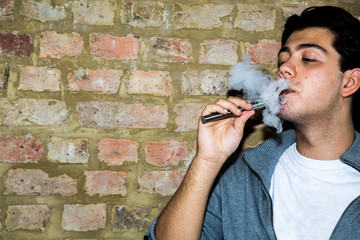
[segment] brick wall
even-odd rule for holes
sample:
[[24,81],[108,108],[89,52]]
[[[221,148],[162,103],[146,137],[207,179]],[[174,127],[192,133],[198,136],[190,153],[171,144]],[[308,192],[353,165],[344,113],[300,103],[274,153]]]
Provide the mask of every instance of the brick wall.
[[[228,71],[245,54],[249,54],[253,62],[260,64],[271,73],[276,73],[276,59],[284,18],[313,4],[330,3],[312,0],[300,3],[294,0],[280,1],[223,0],[213,1],[183,1],[165,0],[161,1],[69,0],[0,0],[0,208],[0,239],[141,239],[152,221],[159,213],[179,185],[195,152],[197,120],[202,109],[206,104],[226,95]],[[262,141],[268,130],[261,125],[253,128],[243,146],[254,146]],[[330,4],[343,7],[360,17],[360,5],[357,0],[336,0]]]

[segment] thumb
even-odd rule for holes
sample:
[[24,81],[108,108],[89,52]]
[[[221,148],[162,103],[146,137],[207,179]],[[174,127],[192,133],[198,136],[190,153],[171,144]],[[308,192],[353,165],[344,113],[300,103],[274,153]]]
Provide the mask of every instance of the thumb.
[[241,116],[236,118],[234,122],[234,127],[238,134],[242,136],[243,134],[244,127],[249,118],[255,114],[255,111],[253,110],[249,111],[244,111]]

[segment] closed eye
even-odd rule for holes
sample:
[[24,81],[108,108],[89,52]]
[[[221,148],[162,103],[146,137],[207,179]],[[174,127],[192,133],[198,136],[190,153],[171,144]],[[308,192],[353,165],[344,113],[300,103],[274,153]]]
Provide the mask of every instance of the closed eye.
[[307,58],[303,58],[301,59],[305,62],[315,62],[318,60]]

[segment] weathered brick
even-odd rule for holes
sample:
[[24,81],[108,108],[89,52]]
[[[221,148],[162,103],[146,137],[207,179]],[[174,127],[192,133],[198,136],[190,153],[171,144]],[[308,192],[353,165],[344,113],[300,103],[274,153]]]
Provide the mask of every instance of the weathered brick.
[[62,219],[62,228],[68,231],[86,231],[97,230],[105,227],[106,221],[106,204],[90,204],[86,205],[74,204],[65,204]]
[[174,4],[172,12],[173,14],[173,20],[175,29],[187,28],[210,29],[217,28],[223,25],[221,19],[222,18],[231,14],[233,7],[232,5],[216,5],[210,4],[190,6],[181,4]]
[[138,142],[124,139],[103,139],[99,141],[98,146],[99,149],[98,158],[102,161],[111,166],[122,165],[125,161],[129,162],[133,162],[138,163],[138,152],[139,144]]
[[189,103],[180,103],[182,104],[177,104],[174,109],[178,116],[177,115],[176,121],[177,127],[178,125],[177,131],[181,132],[184,131],[189,131],[196,130],[198,125],[198,123],[201,113],[205,106],[205,104]]
[[229,78],[228,71],[218,70],[206,70],[204,71],[190,70],[182,73],[182,90],[183,94],[190,95],[226,95],[227,89],[227,85]]
[[45,204],[39,204],[37,205],[9,205],[7,212],[7,217],[5,223],[7,229],[11,231],[20,229],[35,230],[39,229],[44,232],[46,228],[50,226],[50,219],[51,211],[49,207]]
[[127,1],[123,3],[121,10],[121,21],[123,24],[127,24],[138,27],[159,27],[165,24],[164,13],[165,15],[164,3],[158,2],[145,2]]
[[200,64],[207,64],[228,65],[232,65],[238,62],[237,48],[238,42],[234,40],[228,39],[212,39],[210,40],[205,40],[201,45],[200,54],[200,58],[199,60]]
[[127,189],[125,184],[126,182],[126,172],[122,172],[110,171],[102,170],[104,171],[85,171],[84,173],[86,177],[86,183],[85,188],[88,195],[93,196],[98,194],[99,196],[112,195],[116,195],[127,196]]
[[152,43],[151,54],[154,59],[160,61],[160,62],[181,63],[193,62],[193,56],[192,47],[190,41],[186,39],[173,38],[151,37]]
[[26,135],[26,136],[6,138],[0,138],[0,162],[18,162],[16,163],[36,162],[42,157],[43,151],[43,145],[41,141],[37,138],[31,135]]
[[256,44],[252,44],[246,43],[247,49],[247,54],[251,56],[251,61],[255,63],[264,64],[277,63],[278,53],[281,47],[281,43],[274,41],[276,40],[258,40],[260,41]]
[[114,19],[115,13],[117,6],[117,2],[114,0],[80,0],[78,1],[74,1],[72,5],[72,10],[74,17],[74,24],[102,25],[114,25]]
[[87,163],[89,159],[89,154],[87,148],[87,139],[68,139],[60,138],[52,136],[48,144],[48,152],[47,156],[48,160],[57,162],[66,163]]
[[0,21],[13,21],[14,19],[14,12],[13,14],[14,6],[14,0],[3,0],[1,1],[0,2]]
[[61,70],[54,68],[44,67],[40,67],[24,66],[20,68],[20,78],[18,90],[31,90],[35,92],[52,91],[60,91],[61,75]]
[[67,16],[67,14],[64,6],[53,6],[50,0],[44,0],[40,1],[32,0],[23,0],[22,2],[21,0],[20,15],[26,16],[26,19],[34,19],[38,20],[42,22],[51,21],[57,21],[64,20]]
[[68,113],[64,102],[56,100],[44,99],[20,99],[16,101],[10,101],[5,98],[0,98],[0,125],[7,126],[22,126],[35,125],[56,126],[64,125],[67,121]]
[[18,195],[42,195],[59,194],[63,196],[69,196],[77,194],[77,184],[75,180],[68,176],[64,174],[58,177],[49,177],[47,173],[43,172],[42,170],[30,169],[10,169],[7,174],[5,195],[6,194],[16,193]]
[[139,104],[127,104],[119,102],[100,102],[93,101],[89,102],[77,103],[77,110],[79,114],[79,121],[82,126],[89,126],[95,124],[102,127],[114,127],[137,128],[165,128],[168,121],[168,113],[166,107],[162,106],[146,106]]
[[164,196],[168,195],[172,195],[174,194],[181,183],[185,174],[184,172],[178,171],[153,171],[148,173],[147,173],[143,176],[138,178],[138,182],[140,186],[139,192],[157,193],[160,194]]
[[187,142],[179,142],[171,141],[169,142],[150,142],[146,143],[146,161],[153,165],[162,166],[174,165],[178,164],[181,160],[187,160],[188,158]]
[[69,91],[82,91],[80,90],[89,91],[96,91],[101,92],[107,94],[112,94],[116,93],[119,89],[121,81],[121,77],[123,74],[123,70],[107,70],[99,69],[93,70],[89,69],[83,70],[85,69],[78,69],[73,73],[69,73],[68,77],[69,87]]
[[107,59],[137,59],[139,51],[139,39],[133,35],[129,35],[125,37],[119,37],[113,36],[109,34],[104,34],[94,33],[90,35],[90,48],[91,54]]
[[29,57],[33,54],[34,48],[30,35],[29,35],[25,33],[21,33],[16,31],[12,32],[6,31],[1,31],[0,34],[0,55],[16,56],[25,57]]
[[248,31],[254,31],[258,32],[272,30],[275,28],[276,16],[276,10],[269,5],[263,4],[259,5],[253,4],[237,4],[238,12],[235,22],[234,26],[242,29]]
[[0,90],[5,89],[7,88],[8,80],[8,76],[6,76],[7,67],[9,67],[5,64],[0,64],[0,73],[4,73],[2,74],[0,74]]
[[118,205],[113,207],[112,216],[113,214],[113,230],[116,231],[142,231],[148,224],[150,220],[148,218],[151,212],[151,208],[150,207],[146,207],[138,206],[133,209],[131,209],[128,207],[124,205]]
[[299,6],[297,7],[285,7],[281,8],[283,9],[283,14],[285,18],[287,18],[295,14],[298,15],[300,15],[302,11],[309,7],[310,6]]
[[133,70],[130,79],[129,87],[128,92],[132,94],[145,94],[165,96],[170,96],[172,91],[172,84],[171,86],[172,79],[169,72],[165,71],[154,70],[146,71]]
[[47,57],[59,59],[66,56],[73,57],[78,57],[82,52],[84,48],[84,43],[80,34],[75,32],[69,33],[58,33],[54,31],[47,31],[42,33],[40,40],[40,51],[39,58],[45,58]]

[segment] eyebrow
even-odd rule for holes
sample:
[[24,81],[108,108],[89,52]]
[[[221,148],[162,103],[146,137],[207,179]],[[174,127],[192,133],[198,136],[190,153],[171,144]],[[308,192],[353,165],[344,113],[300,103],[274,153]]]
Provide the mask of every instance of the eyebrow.
[[[317,44],[311,43],[303,43],[305,44],[300,44],[296,46],[296,51],[297,51],[308,48],[315,48],[321,50],[324,54],[328,54],[328,51],[324,48]],[[288,47],[285,47],[281,48],[278,54],[278,56],[283,52],[290,52],[290,48]]]

